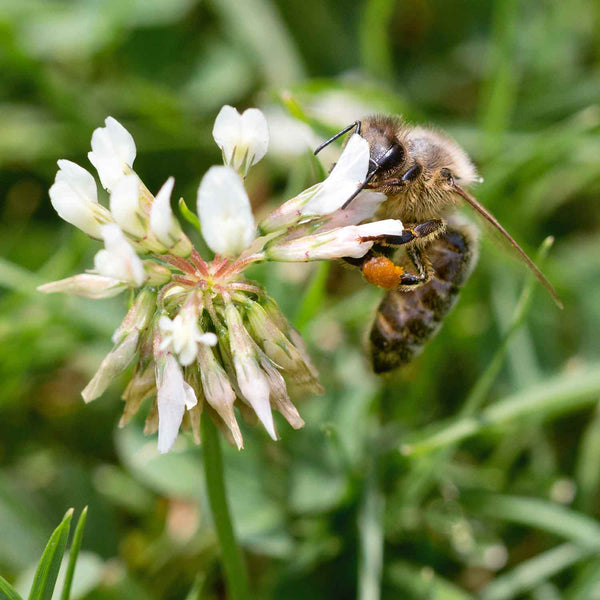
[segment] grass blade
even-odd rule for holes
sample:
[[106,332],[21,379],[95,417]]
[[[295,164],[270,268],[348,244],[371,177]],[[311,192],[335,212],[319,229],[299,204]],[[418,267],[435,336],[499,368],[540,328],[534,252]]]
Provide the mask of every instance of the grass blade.
[[479,515],[540,529],[563,538],[580,546],[600,549],[600,524],[594,519],[564,506],[537,498],[533,498],[486,493],[472,493],[463,495],[463,500],[467,508]]
[[61,600],[69,600],[71,588],[77,560],[82,541],[87,514],[87,505],[83,510],[78,520],[71,546],[64,584],[61,595]]
[[51,600],[53,592],[63,556],[65,551],[68,538],[73,509],[69,509],[60,525],[55,529],[48,542],[37,568],[29,597],[29,600]]
[[507,600],[515,598],[521,594],[534,588],[549,578],[596,552],[596,550],[581,548],[573,544],[565,543],[524,562],[504,575],[496,577],[493,581],[483,588],[479,596],[480,600]]
[[5,579],[0,576],[0,600],[22,600],[21,596],[15,590]]
[[400,593],[395,597],[404,598],[412,598],[438,600],[473,600],[473,596],[447,580],[438,575],[429,567],[413,565],[407,562],[396,561],[386,571],[386,581]]
[[302,298],[294,319],[294,325],[302,334],[306,326],[317,313],[322,306],[326,293],[326,285],[331,263],[325,261],[320,263],[314,273],[307,289]]
[[491,405],[475,416],[449,420],[442,424],[427,429],[416,441],[402,444],[399,450],[405,455],[418,455],[428,453],[489,430],[495,427],[507,425],[529,416],[535,415],[539,418],[546,419],[562,413],[573,411],[596,403],[600,392],[600,365],[594,364],[587,368],[570,371],[508,397]]

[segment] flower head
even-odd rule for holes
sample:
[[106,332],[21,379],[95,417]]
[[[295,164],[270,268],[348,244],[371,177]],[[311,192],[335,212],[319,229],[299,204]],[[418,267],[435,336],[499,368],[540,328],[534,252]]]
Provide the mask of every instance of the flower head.
[[190,424],[198,442],[200,418],[212,418],[230,442],[242,449],[243,439],[237,416],[258,420],[273,439],[278,439],[274,412],[279,412],[294,429],[305,425],[291,399],[292,392],[322,393],[318,378],[303,341],[262,287],[244,277],[245,267],[260,261],[300,261],[363,256],[382,235],[401,233],[402,223],[392,220],[361,223],[373,217],[384,196],[364,190],[347,211],[340,208],[366,176],[369,158],[367,141],[353,135],[329,177],[279,207],[262,221],[258,237],[249,199],[242,178],[250,167],[264,156],[268,143],[267,123],[261,112],[251,108],[240,115],[233,107],[224,107],[215,121],[214,136],[223,153],[225,166],[212,166],[201,179],[197,196],[198,219],[203,237],[215,256],[207,260],[196,251],[170,207],[174,180],[169,177],[154,198],[133,169],[136,150],[132,136],[114,118],[107,118],[105,127],[94,130],[89,158],[96,168],[102,185],[110,191],[109,210],[98,202],[96,185],[91,174],[74,163],[59,160],[60,169],[50,193],[52,204],[61,217],[105,243],[94,259],[95,273],[84,273],[39,287],[44,293],[63,292],[95,299],[112,296],[129,288],[134,296],[133,304],[113,336],[114,346],[82,393],[86,402],[101,396],[113,379],[133,362],[133,375],[123,394],[125,406],[120,425],[125,425],[145,402],[151,402],[144,432],[158,432],[158,450],[165,453],[173,446],[181,427]]

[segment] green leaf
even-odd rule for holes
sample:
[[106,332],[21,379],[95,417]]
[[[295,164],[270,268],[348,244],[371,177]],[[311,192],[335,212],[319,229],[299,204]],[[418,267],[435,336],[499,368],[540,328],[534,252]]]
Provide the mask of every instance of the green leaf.
[[184,198],[180,198],[178,203],[180,211],[183,217],[200,233],[202,233],[201,229],[201,225],[199,220],[197,216],[191,211],[185,202]]
[[70,551],[68,564],[61,596],[61,600],[69,600],[76,564],[83,536],[87,514],[87,505],[83,510],[79,518],[75,531]]
[[68,539],[71,519],[73,513],[73,509],[69,509],[66,514],[61,523],[55,530],[51,536],[36,570],[32,587],[28,600],[51,600],[54,588]]
[[0,576],[0,600],[22,600],[21,596],[15,590],[5,579]]

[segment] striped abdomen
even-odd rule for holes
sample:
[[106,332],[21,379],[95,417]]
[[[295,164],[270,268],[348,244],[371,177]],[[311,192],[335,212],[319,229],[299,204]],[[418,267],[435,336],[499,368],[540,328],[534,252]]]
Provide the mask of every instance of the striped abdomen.
[[433,275],[429,282],[409,291],[392,290],[386,293],[378,308],[370,336],[371,357],[374,370],[377,374],[387,372],[407,364],[422,351],[426,343],[436,335],[444,318],[455,304],[461,287],[470,275],[477,258],[477,244],[476,231],[472,225],[466,224],[449,224],[444,234],[429,244],[424,251],[433,268]]

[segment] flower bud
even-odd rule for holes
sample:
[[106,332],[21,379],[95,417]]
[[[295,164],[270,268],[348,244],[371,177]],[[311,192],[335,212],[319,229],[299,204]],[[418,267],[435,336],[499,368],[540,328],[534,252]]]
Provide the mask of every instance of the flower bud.
[[112,342],[117,343],[132,332],[139,332],[147,328],[151,321],[156,311],[156,302],[157,294],[149,289],[145,288],[140,291],[132,305],[119,326],[112,336]]
[[150,228],[157,240],[167,248],[170,253],[177,256],[186,257],[190,255],[192,251],[192,244],[188,237],[184,234],[178,221],[174,216],[171,207],[170,200],[174,184],[174,180],[171,176],[161,188],[157,194],[151,207],[150,220]]
[[388,235],[400,235],[403,230],[403,224],[398,220],[390,219],[356,226],[343,227],[316,234],[280,242],[275,240],[267,246],[265,255],[271,260],[301,262],[332,259],[346,257],[359,258],[365,255],[375,242],[371,239],[365,241],[363,238]]
[[268,380],[257,362],[257,354],[253,342],[245,328],[238,312],[234,305],[230,303],[225,306],[225,320],[229,335],[230,349],[238,385],[244,399],[249,403],[271,437],[275,440],[277,439],[269,400],[270,394],[270,388]]
[[[297,347],[283,332],[267,311],[256,302],[252,302],[249,306],[246,313],[252,335],[255,340],[263,350],[267,357],[285,373],[289,380],[302,385],[307,384],[317,390],[321,389],[317,380],[318,374],[310,362]],[[286,322],[286,331],[292,331]]]
[[101,239],[101,227],[113,221],[110,212],[98,203],[96,183],[92,175],[86,170],[75,163],[64,159],[58,161],[59,169],[56,175],[55,182],[49,190],[49,195],[53,207],[62,219],[77,227],[95,239]]
[[131,173],[132,166],[136,156],[136,148],[132,135],[117,121],[111,117],[107,117],[105,121],[105,127],[98,128],[93,132],[91,144],[93,150],[88,153],[88,158],[97,170],[99,177],[104,188],[110,191],[124,175]]
[[254,108],[247,109],[242,115],[233,107],[225,105],[218,114],[213,129],[213,138],[222,151],[224,163],[245,176],[250,167],[258,162],[266,154],[269,141],[269,134],[267,122],[262,112]]
[[135,355],[139,338],[139,331],[132,331],[123,339],[116,343],[112,350],[104,359],[95,375],[82,392],[82,397],[86,403],[91,401],[101,396],[114,378],[126,368],[133,359]]
[[205,345],[200,345],[198,351],[198,361],[203,392],[207,402],[217,413],[228,428],[238,449],[243,449],[243,438],[237,422],[233,408],[236,396],[225,371],[216,359],[212,349]]
[[142,402],[148,398],[156,394],[156,387],[154,366],[152,363],[147,365],[145,369],[141,369],[139,365],[137,366],[133,376],[122,395],[122,399],[125,401],[125,405],[122,416],[119,422],[119,427],[124,427],[137,412]]
[[172,280],[172,272],[168,267],[159,264],[151,260],[146,260],[142,262],[146,276],[145,283],[146,285],[155,286],[161,286]]
[[60,292],[91,299],[101,299],[115,296],[124,291],[127,287],[124,283],[114,278],[85,273],[64,279],[52,282],[38,286],[37,290],[46,293],[53,293]]

